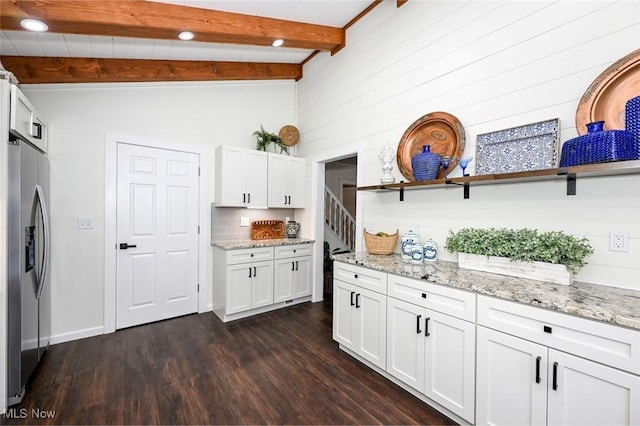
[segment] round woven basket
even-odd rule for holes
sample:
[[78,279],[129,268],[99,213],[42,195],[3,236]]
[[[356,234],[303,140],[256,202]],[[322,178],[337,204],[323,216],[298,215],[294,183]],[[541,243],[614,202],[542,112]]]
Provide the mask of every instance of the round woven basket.
[[368,232],[364,228],[364,238],[366,247],[368,252],[372,254],[388,255],[394,252],[398,238],[399,234],[397,229],[395,233],[388,236],[379,236]]
[[295,126],[291,125],[286,125],[281,128],[279,132],[279,137],[283,140],[284,145],[288,146],[292,146],[297,144],[299,140],[300,136],[299,131]]

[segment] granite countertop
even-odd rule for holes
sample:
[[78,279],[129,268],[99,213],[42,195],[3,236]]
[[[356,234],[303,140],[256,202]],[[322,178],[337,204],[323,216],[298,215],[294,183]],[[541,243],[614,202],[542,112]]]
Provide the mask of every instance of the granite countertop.
[[213,241],[210,243],[214,246],[220,247],[226,250],[266,247],[290,245],[305,244],[310,244],[315,242],[315,240],[303,238],[284,238],[282,239],[249,240],[218,241]]
[[640,291],[630,290],[579,282],[575,282],[568,286],[459,268],[455,262],[441,261],[414,264],[408,261],[403,261],[399,254],[385,255],[371,255],[364,252],[333,255],[334,260],[394,274],[424,280],[433,283],[544,308],[581,317],[633,328],[640,330]]

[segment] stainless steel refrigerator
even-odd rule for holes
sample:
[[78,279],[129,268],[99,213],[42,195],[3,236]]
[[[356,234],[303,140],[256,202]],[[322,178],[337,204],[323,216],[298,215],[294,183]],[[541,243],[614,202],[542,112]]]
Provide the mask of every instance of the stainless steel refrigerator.
[[9,139],[8,156],[8,222],[7,226],[8,264],[8,305],[7,386],[8,405],[18,404],[23,398],[26,384],[48,347],[50,334],[50,300],[49,269],[50,248],[49,215],[47,208],[49,204],[49,163],[47,157],[39,150],[29,143],[12,135]]

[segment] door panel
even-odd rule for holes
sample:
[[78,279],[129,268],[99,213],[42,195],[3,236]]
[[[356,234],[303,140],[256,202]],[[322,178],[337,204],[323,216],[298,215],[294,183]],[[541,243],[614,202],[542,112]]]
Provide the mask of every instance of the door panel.
[[273,261],[266,261],[264,262],[257,262],[252,265],[254,273],[252,280],[252,290],[251,307],[256,308],[273,304]]
[[387,298],[387,372],[418,390],[423,392],[424,384],[424,309],[408,303],[392,298]]
[[386,367],[386,295],[384,295],[362,289],[357,289],[356,310],[359,321],[359,345],[357,352],[375,365],[383,369],[387,368]]
[[117,249],[117,302],[116,327],[121,328],[192,313],[197,311],[198,247],[198,179],[199,156],[195,154],[118,143],[117,197],[117,242],[130,245],[125,249]]
[[334,297],[333,304],[334,313],[333,332],[333,339],[339,343],[351,349],[355,349],[355,343],[354,339],[355,331],[355,316],[353,313],[353,307],[351,303],[352,299],[352,294],[355,295],[355,287],[351,285],[338,280],[334,280],[334,289],[333,293]]
[[296,265],[296,272],[295,276],[296,282],[296,290],[295,297],[302,297],[311,295],[312,291],[311,286],[311,268],[310,264],[311,262],[310,257],[303,257],[295,259]]

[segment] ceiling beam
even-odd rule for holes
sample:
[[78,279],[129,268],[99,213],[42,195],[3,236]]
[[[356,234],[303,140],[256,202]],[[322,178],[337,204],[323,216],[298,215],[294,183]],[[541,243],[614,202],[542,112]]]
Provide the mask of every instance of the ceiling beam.
[[302,64],[227,62],[159,60],[109,59],[80,58],[38,57],[0,56],[0,60],[7,70],[11,71],[22,84],[48,83],[94,83],[172,81],[204,81],[298,79],[302,79]]
[[341,28],[198,8],[139,0],[0,0],[0,27],[5,30],[21,30],[20,21],[25,18],[35,18],[44,21],[49,27],[50,32],[59,33],[176,40],[179,32],[189,30],[197,36],[193,41],[264,46],[271,46],[273,39],[282,38],[285,42],[283,47],[330,51],[336,50],[345,45],[345,31]]

